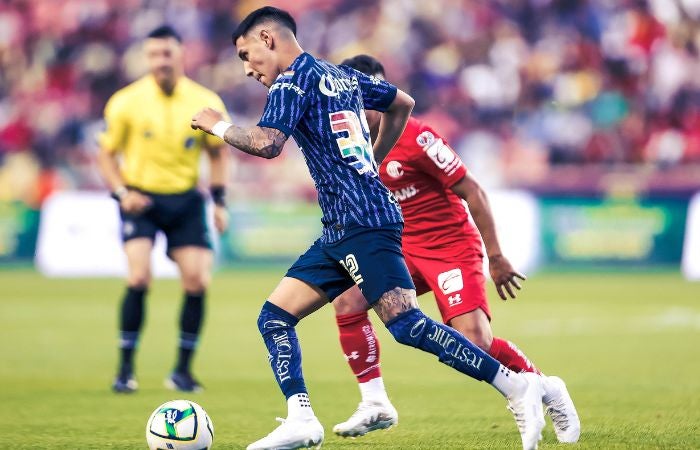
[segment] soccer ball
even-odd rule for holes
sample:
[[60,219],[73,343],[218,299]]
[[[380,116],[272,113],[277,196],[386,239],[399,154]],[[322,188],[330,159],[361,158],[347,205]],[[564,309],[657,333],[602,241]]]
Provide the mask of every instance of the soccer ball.
[[213,439],[213,424],[204,409],[196,403],[188,400],[173,400],[160,405],[149,417],[146,428],[146,437],[148,445],[151,450],[211,450]]

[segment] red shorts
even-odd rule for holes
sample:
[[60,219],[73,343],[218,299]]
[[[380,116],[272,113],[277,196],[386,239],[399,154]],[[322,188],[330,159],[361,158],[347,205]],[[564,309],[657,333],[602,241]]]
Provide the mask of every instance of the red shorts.
[[448,323],[454,317],[465,314],[480,308],[484,311],[490,320],[491,315],[485,290],[485,278],[483,272],[483,262],[480,254],[476,254],[453,261],[448,262],[440,260],[424,258],[405,254],[405,259],[416,288],[418,296],[433,290],[433,292],[444,323]]

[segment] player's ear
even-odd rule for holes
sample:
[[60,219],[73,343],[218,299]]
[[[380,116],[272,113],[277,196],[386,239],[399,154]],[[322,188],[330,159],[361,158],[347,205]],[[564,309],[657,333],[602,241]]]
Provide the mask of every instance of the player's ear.
[[273,37],[269,31],[264,29],[261,29],[260,34],[260,40],[264,43],[267,48],[272,49],[273,49],[274,45],[274,41]]

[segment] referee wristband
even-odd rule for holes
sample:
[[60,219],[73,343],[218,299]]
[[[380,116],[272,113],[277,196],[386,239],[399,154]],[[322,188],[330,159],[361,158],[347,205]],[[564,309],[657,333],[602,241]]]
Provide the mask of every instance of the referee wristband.
[[117,201],[120,202],[124,196],[128,193],[128,189],[124,186],[120,186],[112,192],[111,192],[110,196]]
[[226,206],[225,199],[225,186],[210,186],[210,194],[213,201],[217,206]]
[[224,121],[219,121],[213,126],[211,130],[212,134],[218,137],[223,140],[224,140],[224,135],[226,131],[232,124],[228,122]]

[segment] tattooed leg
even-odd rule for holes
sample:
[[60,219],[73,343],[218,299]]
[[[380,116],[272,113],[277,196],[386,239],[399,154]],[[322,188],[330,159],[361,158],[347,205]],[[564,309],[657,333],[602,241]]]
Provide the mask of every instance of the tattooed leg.
[[380,318],[385,324],[400,314],[412,309],[419,308],[415,290],[397,287],[387,292],[373,305],[373,308]]

